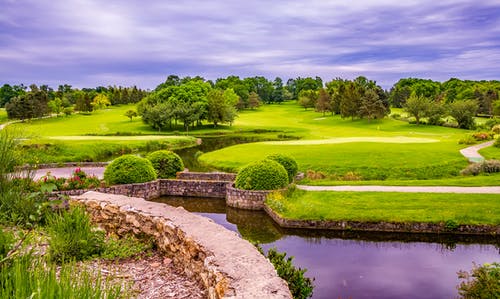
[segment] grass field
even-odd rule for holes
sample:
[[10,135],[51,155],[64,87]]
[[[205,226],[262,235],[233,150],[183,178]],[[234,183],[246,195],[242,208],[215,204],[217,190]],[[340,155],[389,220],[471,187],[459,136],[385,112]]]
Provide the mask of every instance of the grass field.
[[424,222],[437,223],[449,221],[459,224],[481,224],[500,225],[500,201],[497,194],[456,194],[410,193],[350,192],[309,192],[297,190],[287,198],[277,195],[271,197],[266,202],[270,207],[282,216],[289,219],[312,220],[374,221],[401,222]]
[[305,111],[292,102],[281,105],[270,105],[261,107],[259,111],[249,111],[241,114],[235,125],[242,128],[252,127],[283,129],[287,135],[301,137],[301,140],[242,144],[204,154],[199,158],[201,162],[227,170],[235,171],[247,163],[264,158],[270,154],[277,153],[288,154],[296,159],[301,171],[311,170],[324,172],[326,175],[337,176],[352,172],[366,179],[424,179],[454,176],[468,164],[458,151],[465,146],[457,143],[468,131],[434,126],[418,126],[391,119],[387,119],[375,121],[342,119],[338,116],[327,116],[311,111]]
[[478,152],[486,159],[493,159],[500,160],[500,149],[499,147],[491,146],[492,147],[488,147],[481,150]]
[[7,122],[8,118],[7,120],[7,114],[4,108],[0,108],[0,124]]

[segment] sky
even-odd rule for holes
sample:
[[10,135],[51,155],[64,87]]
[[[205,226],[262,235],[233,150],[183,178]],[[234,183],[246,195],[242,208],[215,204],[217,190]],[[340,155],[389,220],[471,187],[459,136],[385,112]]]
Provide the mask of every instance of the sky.
[[131,86],[152,89],[165,80],[168,75],[191,76],[199,75],[211,80],[232,75],[243,77],[262,76],[272,79],[278,76],[284,79],[319,75],[325,82],[337,77],[352,79],[358,76],[365,76],[388,89],[401,78],[414,77],[445,81],[452,77],[473,80],[500,80],[500,0],[451,1],[447,0],[369,0],[252,1],[134,0],[0,0],[0,84],[47,84],[55,88],[60,84],[69,84],[78,88],[114,85]]

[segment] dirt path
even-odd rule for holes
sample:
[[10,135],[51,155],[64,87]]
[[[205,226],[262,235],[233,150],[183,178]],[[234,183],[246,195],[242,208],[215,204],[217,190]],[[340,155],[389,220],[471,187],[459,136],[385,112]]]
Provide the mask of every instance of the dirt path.
[[394,192],[417,193],[461,193],[468,194],[466,193],[485,194],[500,194],[500,186],[490,187],[463,187],[441,186],[370,186],[316,186],[296,185],[300,189],[310,191],[345,191],[368,192]]
[[478,151],[482,149],[493,145],[494,141],[495,140],[492,140],[487,142],[468,147],[461,150],[460,151],[461,154],[465,157],[471,162],[480,162],[484,161],[484,157],[480,155]]

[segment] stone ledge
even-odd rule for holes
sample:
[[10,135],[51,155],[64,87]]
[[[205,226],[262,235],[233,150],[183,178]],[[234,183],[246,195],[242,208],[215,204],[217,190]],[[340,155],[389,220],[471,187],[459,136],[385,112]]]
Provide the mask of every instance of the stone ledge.
[[176,174],[176,178],[182,180],[194,180],[215,181],[219,181],[232,182],[236,179],[236,174],[232,173],[218,172],[196,172],[182,171],[184,172],[179,172]]
[[307,220],[301,220],[287,219],[282,217],[265,204],[264,210],[280,227],[287,228],[313,229],[361,231],[384,232],[417,233],[444,233],[500,236],[500,226],[486,225],[460,225],[455,229],[451,230],[447,229],[444,224],[434,223],[423,223],[419,222],[411,223],[372,222],[348,221]]
[[291,298],[286,282],[279,278],[270,262],[250,243],[238,237],[236,233],[230,231],[204,217],[192,214],[181,208],[176,208],[160,203],[149,202],[141,198],[137,198],[93,192],[89,192],[71,199],[85,205],[94,222],[108,231],[112,231],[120,235],[130,233],[147,235],[153,237],[159,249],[172,258],[176,265],[183,268],[186,274],[199,280],[207,288],[209,298]]
[[252,210],[260,210],[264,209],[264,203],[267,196],[273,190],[246,190],[238,189],[228,184],[226,194],[226,205],[236,208]]

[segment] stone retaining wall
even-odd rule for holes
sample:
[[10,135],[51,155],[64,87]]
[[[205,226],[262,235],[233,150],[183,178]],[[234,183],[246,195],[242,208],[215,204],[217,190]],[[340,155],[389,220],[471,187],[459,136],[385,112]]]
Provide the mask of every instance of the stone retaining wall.
[[219,181],[223,181],[232,182],[236,179],[236,174],[232,173],[218,172],[210,172],[206,173],[202,172],[194,172],[184,171],[182,172],[178,172],[176,177],[177,179],[186,180],[198,180]]
[[500,235],[500,226],[484,225],[460,225],[455,228],[447,228],[445,224],[435,223],[402,223],[380,222],[339,221],[315,220],[294,220],[283,218],[265,204],[264,209],[269,216],[280,226],[284,228],[317,229],[360,231],[393,232],[414,233],[441,233],[468,234],[481,235],[485,234],[490,235]]
[[267,196],[271,191],[266,191],[244,190],[238,189],[228,184],[227,186],[226,199],[226,204],[229,206],[242,209],[256,210],[260,210],[264,209],[264,203]]
[[199,180],[173,180],[163,179],[159,181],[160,187],[160,191],[162,196],[182,196],[199,197],[222,198],[226,198],[226,188],[228,184],[232,183],[223,181]]
[[292,298],[286,283],[277,274],[270,262],[248,242],[238,237],[236,233],[230,231],[208,219],[188,212],[181,208],[175,208],[160,203],[148,202],[141,198],[137,198],[93,192],[88,192],[72,199],[85,205],[93,220],[106,230],[121,235],[132,233],[138,235],[152,236],[158,248],[171,258],[175,265],[183,269],[185,274],[198,280],[206,288],[209,298]]

